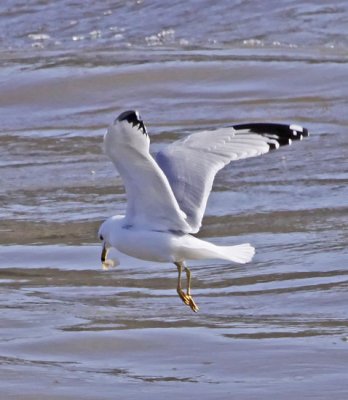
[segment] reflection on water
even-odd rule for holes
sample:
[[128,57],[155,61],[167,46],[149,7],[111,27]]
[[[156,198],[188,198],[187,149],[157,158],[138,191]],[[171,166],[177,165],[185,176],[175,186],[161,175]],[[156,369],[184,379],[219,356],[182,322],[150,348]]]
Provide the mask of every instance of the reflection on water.
[[[66,0],[58,3],[5,1],[0,12],[1,49],[0,80],[0,222],[0,381],[4,398],[39,399],[115,399],[115,393],[124,398],[175,398],[184,394],[192,398],[213,398],[268,399],[279,393],[282,399],[307,398],[340,400],[347,397],[347,230],[347,99],[346,4],[336,6],[269,3],[250,7],[249,2],[222,2],[214,6],[137,2],[78,5]],[[194,130],[242,122],[267,121],[302,124],[311,130],[310,138],[269,155],[233,163],[218,174],[200,236],[219,244],[251,243],[258,249],[253,263],[243,266],[207,261],[190,263],[193,275],[193,292],[201,311],[196,315],[182,305],[176,294],[176,271],[174,265],[148,263],[122,256],[122,265],[109,272],[100,270],[100,247],[96,235],[100,222],[112,214],[124,213],[126,200],[122,184],[110,161],[103,155],[102,138],[106,127],[120,111],[138,107],[149,129],[154,151]]]

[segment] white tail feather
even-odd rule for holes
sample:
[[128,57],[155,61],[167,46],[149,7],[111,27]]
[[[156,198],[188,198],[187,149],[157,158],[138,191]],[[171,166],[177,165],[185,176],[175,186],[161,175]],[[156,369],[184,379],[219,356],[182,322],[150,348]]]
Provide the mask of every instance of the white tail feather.
[[237,263],[244,264],[251,261],[255,253],[255,249],[248,243],[232,246],[217,246],[217,249],[221,255],[221,258],[232,261]]
[[232,261],[236,263],[244,264],[252,260],[255,253],[255,249],[248,243],[232,246],[218,246],[209,242],[196,238],[190,235],[187,235],[184,237],[185,243],[181,245],[181,254],[183,259],[222,259]]

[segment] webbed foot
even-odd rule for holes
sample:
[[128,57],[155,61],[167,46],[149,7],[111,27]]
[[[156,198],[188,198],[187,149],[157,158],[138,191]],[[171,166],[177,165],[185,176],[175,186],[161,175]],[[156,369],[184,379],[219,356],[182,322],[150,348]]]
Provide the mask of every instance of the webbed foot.
[[199,308],[196,304],[194,300],[191,295],[186,294],[183,290],[179,289],[178,288],[177,292],[182,301],[191,308],[193,312],[198,312]]

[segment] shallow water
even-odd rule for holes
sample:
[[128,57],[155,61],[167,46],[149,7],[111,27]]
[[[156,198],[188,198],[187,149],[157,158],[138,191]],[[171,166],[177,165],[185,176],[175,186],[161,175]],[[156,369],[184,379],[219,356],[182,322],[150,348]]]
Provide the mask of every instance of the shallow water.
[[[0,205],[0,310],[0,371],[1,399],[65,399],[166,398],[265,399],[274,398],[343,399],[347,397],[348,327],[347,313],[348,253],[348,174],[347,105],[348,82],[347,5],[341,1],[330,7],[317,1],[306,4],[290,1],[257,6],[252,2],[220,2],[215,6],[194,1],[171,4],[139,2],[76,5],[68,0],[57,3],[6,1],[0,6]],[[200,236],[219,244],[236,244],[249,241],[258,249],[254,261],[245,267],[207,261],[190,263],[193,276],[193,292],[201,312],[194,314],[176,297],[176,271],[173,265],[148,263],[122,256],[122,265],[109,272],[100,270],[100,248],[96,235],[100,223],[111,214],[124,212],[126,202],[121,180],[102,151],[102,138],[106,127],[123,109],[139,108],[149,130],[154,151],[193,130],[244,122],[264,121],[303,124],[312,134],[304,141],[264,156],[234,163],[218,174]]]

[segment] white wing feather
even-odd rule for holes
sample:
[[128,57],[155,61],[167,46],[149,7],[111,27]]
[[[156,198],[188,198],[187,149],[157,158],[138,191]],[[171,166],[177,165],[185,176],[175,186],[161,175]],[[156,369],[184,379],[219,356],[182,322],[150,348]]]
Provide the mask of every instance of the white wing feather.
[[104,138],[105,152],[110,157],[122,178],[126,191],[127,198],[126,225],[155,230],[168,230],[189,231],[190,228],[186,221],[186,216],[179,206],[166,176],[149,153],[149,139],[146,133],[143,133],[137,126],[133,126],[126,121],[115,121],[115,123],[109,127]]

